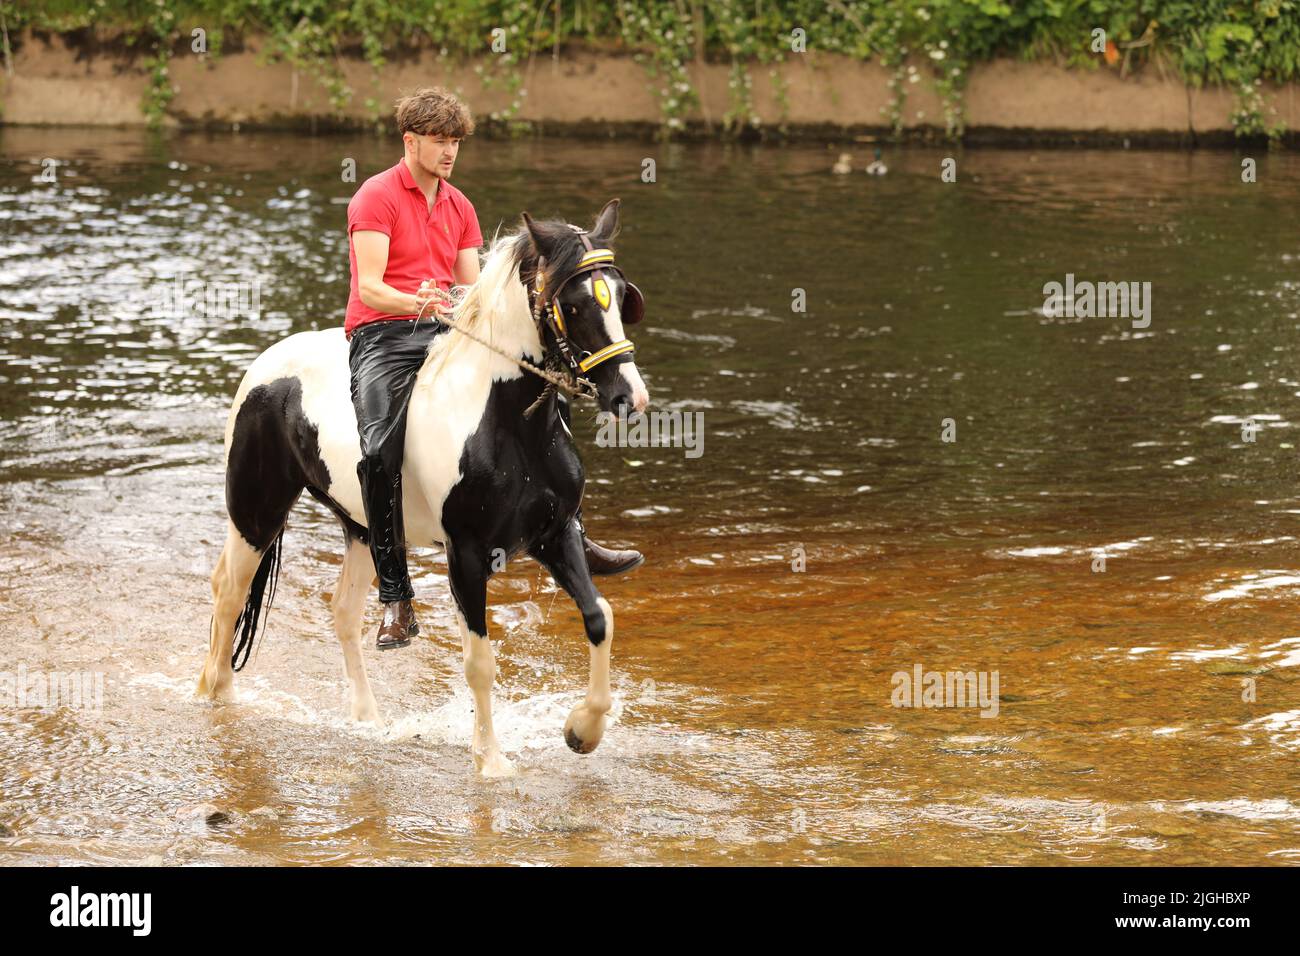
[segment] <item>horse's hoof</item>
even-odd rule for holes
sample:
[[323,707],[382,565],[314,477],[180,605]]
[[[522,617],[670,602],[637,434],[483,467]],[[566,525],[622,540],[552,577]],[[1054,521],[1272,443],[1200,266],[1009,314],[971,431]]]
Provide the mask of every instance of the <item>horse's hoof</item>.
[[492,779],[510,777],[517,775],[517,770],[509,759],[498,753],[483,759],[478,769],[480,776],[487,779]]
[[590,754],[596,749],[599,744],[599,740],[589,744],[580,738],[572,729],[565,730],[565,739],[566,743],[571,750],[579,754]]
[[579,754],[590,754],[596,749],[603,737],[605,726],[604,716],[585,706],[581,705],[571,712],[564,726],[564,735],[566,743],[570,749]]
[[194,699],[219,704],[234,703],[236,699],[233,684],[217,685],[201,676],[194,694]]

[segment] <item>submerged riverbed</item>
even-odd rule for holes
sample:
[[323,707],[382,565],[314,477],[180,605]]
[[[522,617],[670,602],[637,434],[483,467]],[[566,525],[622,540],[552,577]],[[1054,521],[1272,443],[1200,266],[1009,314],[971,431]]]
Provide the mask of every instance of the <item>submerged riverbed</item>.
[[[411,559],[424,635],[403,652],[375,654],[376,596],[366,614],[365,655],[386,728],[353,726],[328,606],[343,545],[334,517],[306,497],[290,517],[275,607],[231,707],[191,699],[207,645],[211,571],[225,534],[221,440],[229,401],[248,362],[287,333],[341,324],[348,290],[345,161],[363,178],[398,160],[399,146],[373,138],[6,129],[0,137],[0,673],[98,676],[99,707],[36,706],[0,699],[0,863],[425,863],[1292,864],[1300,860],[1300,570],[1294,410],[1300,401],[1300,244],[1285,212],[1300,198],[1297,158],[1259,155],[1258,183],[1244,185],[1234,153],[968,151],[957,155],[958,183],[940,182],[943,150],[886,151],[887,174],[830,174],[838,150],[580,141],[466,142],[454,181],[475,202],[485,236],[527,212],[586,225],[610,196],[624,199],[619,262],[648,296],[648,321],[633,332],[654,408],[703,414],[704,448],[598,448],[592,410],[578,409],[574,428],[588,468],[587,527],[598,541],[645,550],[644,568],[600,585],[616,611],[614,720],[598,752],[582,758],[565,748],[560,727],[587,683],[581,618],[540,568],[519,560],[489,585],[490,629],[500,643],[495,726],[519,778],[483,782],[469,763],[471,713],[442,555],[421,549]],[[1151,282],[1150,322],[1043,315],[1043,285],[1078,280]],[[996,717],[972,707],[893,707],[898,673],[997,672]],[[159,314],[158,296],[181,277],[256,291],[239,317]],[[226,815],[210,825],[191,809],[208,802]],[[643,158],[657,159],[657,182],[640,181]]]

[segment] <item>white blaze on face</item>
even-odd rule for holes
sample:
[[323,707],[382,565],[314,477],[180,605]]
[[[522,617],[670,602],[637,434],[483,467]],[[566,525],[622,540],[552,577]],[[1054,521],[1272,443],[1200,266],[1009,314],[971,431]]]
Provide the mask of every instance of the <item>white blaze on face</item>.
[[[605,277],[604,281],[609,293],[610,301],[608,307],[602,307],[602,320],[609,342],[617,342],[626,338],[621,321],[620,301],[613,294],[613,284],[609,278]],[[594,286],[591,276],[587,275],[583,280],[583,285],[588,294],[601,306],[595,295]]]
[[638,413],[644,411],[649,401],[648,391],[638,370],[634,363],[628,362],[620,365],[620,373],[627,383],[631,392],[633,408]]
[[[613,285],[608,277],[605,281],[610,293],[610,302],[608,307],[602,307],[602,320],[609,343],[618,342],[627,338],[621,320],[620,299],[613,295]],[[634,363],[628,361],[620,366],[620,373],[627,383],[631,393],[633,406],[636,412],[644,411],[649,401],[648,391]],[[583,280],[583,286],[600,307],[599,301],[595,296],[592,278],[589,274]]]

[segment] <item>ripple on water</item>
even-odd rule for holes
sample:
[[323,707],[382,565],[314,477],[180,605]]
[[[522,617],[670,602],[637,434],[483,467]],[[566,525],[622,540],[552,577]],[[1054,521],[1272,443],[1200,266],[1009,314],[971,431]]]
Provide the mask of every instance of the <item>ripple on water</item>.
[[1262,592],[1257,596],[1271,598],[1289,596],[1294,588],[1300,585],[1300,574],[1279,570],[1266,570],[1242,574],[1236,584],[1204,595],[1202,599],[1208,603],[1251,598]]

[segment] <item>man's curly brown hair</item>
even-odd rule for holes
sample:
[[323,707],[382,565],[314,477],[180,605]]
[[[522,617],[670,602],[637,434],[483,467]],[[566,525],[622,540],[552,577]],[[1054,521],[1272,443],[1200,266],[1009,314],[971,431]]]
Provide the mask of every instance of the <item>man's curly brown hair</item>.
[[461,139],[473,133],[475,124],[469,109],[453,94],[440,87],[420,89],[398,100],[395,105],[395,117],[399,133],[404,134],[409,131],[418,135],[442,135],[450,138]]

